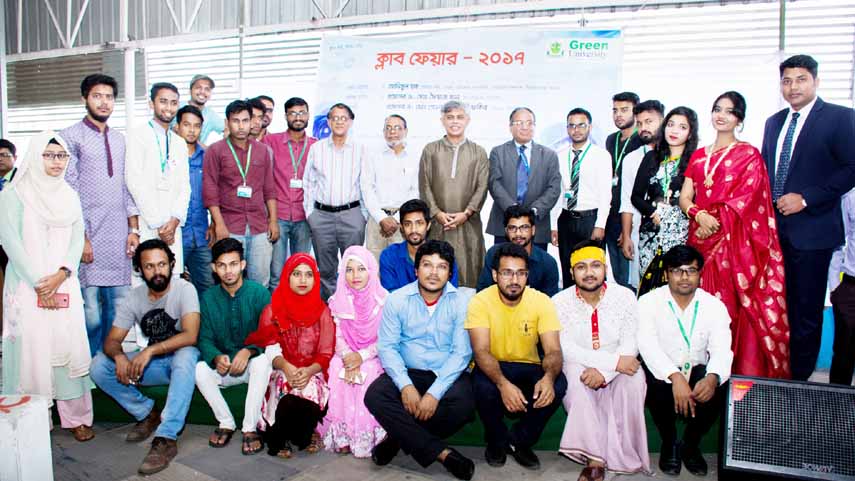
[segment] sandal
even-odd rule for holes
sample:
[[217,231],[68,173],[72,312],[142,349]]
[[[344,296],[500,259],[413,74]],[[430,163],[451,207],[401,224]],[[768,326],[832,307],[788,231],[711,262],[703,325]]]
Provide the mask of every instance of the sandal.
[[316,432],[312,434],[312,435],[310,444],[305,448],[305,451],[310,454],[314,454],[322,450],[324,446],[323,442],[319,434]]
[[605,468],[598,466],[593,467],[589,466],[583,469],[579,476],[578,481],[603,481],[605,477]]
[[276,453],[277,457],[285,459],[290,459],[293,455],[292,447],[289,441],[285,441],[282,448]]
[[217,428],[213,433],[209,439],[209,446],[216,448],[221,448],[227,445],[230,441],[235,431],[231,429]]
[[81,442],[85,442],[94,439],[95,435],[92,429],[88,426],[84,425],[81,425],[76,427],[68,429],[68,430],[73,436],[76,441]]
[[243,433],[242,442],[242,446],[241,451],[243,455],[253,455],[261,451],[264,447],[264,443],[261,437],[257,433],[253,432],[249,432],[247,433]]
[[342,455],[346,455],[351,453],[351,450],[349,446],[345,446],[343,447],[337,448],[335,451],[336,453]]

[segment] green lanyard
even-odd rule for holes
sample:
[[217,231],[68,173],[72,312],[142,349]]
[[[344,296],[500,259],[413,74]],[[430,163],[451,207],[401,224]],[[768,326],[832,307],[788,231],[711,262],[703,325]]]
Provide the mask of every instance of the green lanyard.
[[[664,171],[663,178],[660,182],[663,194],[667,196],[667,192],[670,190],[670,186],[672,178],[678,167],[677,159],[673,160],[673,161],[667,158],[663,161],[664,163],[663,169]],[[669,171],[669,165],[673,165],[673,166]],[[665,199],[667,203],[670,199]]]
[[570,149],[568,152],[567,162],[568,164],[568,169],[571,173],[571,184],[574,179],[578,178],[580,169],[582,162],[586,155],[592,144],[589,142],[586,148],[580,156],[578,160],[574,165],[572,161],[572,144]]
[[154,132],[158,148],[158,152],[160,159],[160,163],[161,173],[165,172],[169,157],[169,145],[170,141],[169,136],[169,131],[168,127],[165,133],[166,139],[165,157],[164,157],[162,148],[159,140],[159,136],[155,127],[151,119],[148,123]]
[[226,139],[227,144],[229,147],[233,156],[240,174],[243,180],[243,185],[246,186],[246,179],[250,168],[252,148],[252,144],[248,142],[246,169],[243,168],[235,151],[230,141],[230,139]]
[[676,319],[682,336],[686,344],[690,355],[691,353],[691,338],[694,330],[699,306],[699,303],[696,299],[695,303],[693,316],[690,331],[688,335],[687,335],[682,322],[680,318],[677,314],[675,310],[671,301],[668,301],[669,308]]
[[288,146],[292,165],[294,173],[294,178],[297,179],[298,177],[298,170],[301,163],[305,155],[307,148],[307,138],[304,138],[302,149],[299,157],[295,163],[295,158],[293,150],[291,144],[291,140],[285,141]]
[[615,146],[614,150],[615,154],[614,166],[613,175],[617,176],[618,171],[625,155],[626,149],[630,142],[633,136],[638,132],[636,128],[624,144],[618,155],[618,148],[620,141],[620,132],[617,132],[615,136]]

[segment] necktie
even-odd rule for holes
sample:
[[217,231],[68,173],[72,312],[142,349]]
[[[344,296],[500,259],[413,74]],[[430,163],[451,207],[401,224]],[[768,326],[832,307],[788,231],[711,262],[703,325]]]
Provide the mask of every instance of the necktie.
[[5,185],[7,179],[0,177],[0,191],[2,191]]
[[579,157],[582,151],[573,149],[573,154],[574,156],[572,162],[570,194],[569,198],[567,200],[567,210],[572,210],[577,205],[580,177],[579,173],[581,164],[579,160]]
[[776,171],[774,184],[772,193],[773,201],[776,200],[783,195],[784,186],[787,178],[791,156],[794,133],[797,125],[797,120],[800,115],[798,112],[794,112],[786,133],[782,146],[779,160]]
[[519,152],[517,172],[517,177],[516,196],[518,204],[522,205],[527,191],[528,181],[530,169],[529,163],[525,153],[526,145],[521,145],[519,148]]

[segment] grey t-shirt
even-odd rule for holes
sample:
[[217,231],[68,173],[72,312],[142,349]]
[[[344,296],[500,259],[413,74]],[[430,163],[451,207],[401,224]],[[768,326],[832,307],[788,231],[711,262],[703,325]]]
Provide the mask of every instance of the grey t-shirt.
[[132,289],[117,308],[113,325],[128,330],[137,326],[137,343],[142,346],[152,343],[157,343],[166,340],[182,331],[181,318],[187,314],[200,312],[199,300],[194,286],[181,278],[172,277],[167,294],[156,301],[151,301],[148,296],[148,288],[144,285]]

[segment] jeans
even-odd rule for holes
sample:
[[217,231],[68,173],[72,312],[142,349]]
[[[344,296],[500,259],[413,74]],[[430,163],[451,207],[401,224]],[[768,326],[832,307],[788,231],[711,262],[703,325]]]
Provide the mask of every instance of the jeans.
[[[198,348],[191,346],[187,346],[167,355],[153,357],[144,370],[138,384],[145,386],[169,385],[165,407],[160,415],[161,421],[154,435],[176,441],[179,432],[183,428],[195,387],[195,370],[199,355]],[[152,412],[155,402],[141,393],[136,386],[121,384],[116,377],[116,366],[113,359],[99,352],[92,362],[90,370],[91,378],[99,388],[115,400],[124,409],[139,422],[144,419]],[[127,353],[128,360],[132,360],[139,352]]]
[[189,272],[192,283],[196,289],[199,296],[201,297],[205,290],[213,285],[213,280],[211,267],[212,259],[211,249],[206,244],[202,244],[204,245],[191,247],[186,245],[184,247],[184,266]]
[[244,248],[244,257],[247,262],[247,278],[259,283],[266,288],[269,286],[271,261],[273,252],[273,246],[268,239],[268,234],[266,231],[256,235],[251,235],[249,226],[247,226],[245,234],[241,235],[231,233],[229,237],[239,240]]
[[624,257],[622,250],[618,245],[617,241],[622,232],[622,228],[620,220],[620,213],[616,216],[610,215],[607,221],[605,232],[605,244],[607,248],[610,261],[615,282],[624,287],[631,288],[629,282],[630,261]]
[[279,219],[278,223],[280,231],[280,236],[278,241],[273,245],[273,249],[270,274],[270,290],[272,291],[279,285],[281,272],[288,257],[296,253],[303,252],[309,252],[311,248],[311,235],[308,223],[307,221],[286,221]]
[[122,286],[96,286],[82,287],[81,291],[84,303],[84,313],[90,348],[90,354],[93,356],[102,349],[103,343],[112,327],[116,311],[116,307],[128,293],[130,289],[130,285]]

